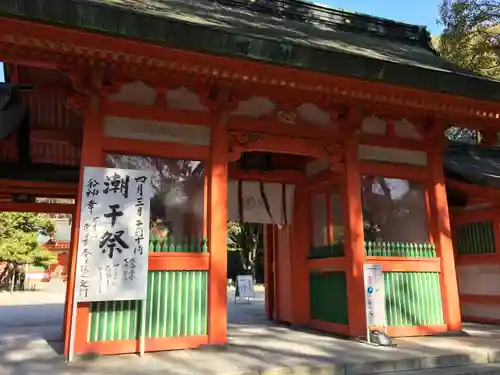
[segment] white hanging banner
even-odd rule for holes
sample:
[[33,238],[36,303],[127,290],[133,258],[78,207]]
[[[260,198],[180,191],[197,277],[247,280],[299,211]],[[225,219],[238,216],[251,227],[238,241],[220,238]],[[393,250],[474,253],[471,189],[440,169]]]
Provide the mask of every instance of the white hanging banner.
[[381,264],[365,264],[364,267],[365,303],[367,326],[367,331],[371,326],[382,327],[386,327],[385,295],[385,290],[384,277]]
[[144,170],[130,170],[109,168],[85,167],[84,171],[76,273],[75,296],[77,302],[125,300],[141,300],[147,297],[148,254],[151,188],[151,172]]
[[266,182],[262,183],[258,181],[241,181],[241,203],[239,193],[239,181],[233,180],[228,181],[228,219],[231,221],[240,221],[240,202],[242,206],[243,218],[243,222],[266,224],[289,224],[292,222],[294,203],[293,205],[295,187],[294,185]]

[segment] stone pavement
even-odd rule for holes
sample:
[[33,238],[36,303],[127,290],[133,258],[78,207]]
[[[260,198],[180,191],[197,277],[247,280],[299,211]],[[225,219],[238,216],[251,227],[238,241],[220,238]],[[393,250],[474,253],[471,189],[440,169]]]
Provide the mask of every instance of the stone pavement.
[[[176,351],[148,354],[143,358],[133,355],[112,356],[82,359],[67,365],[60,354],[61,342],[52,341],[57,335],[47,336],[47,328],[34,327],[25,319],[27,326],[2,326],[3,311],[2,302],[4,296],[0,294],[0,375],[93,375],[106,374],[127,375],[138,374],[157,375],[234,375],[238,374],[297,375],[357,375],[401,372],[406,375],[412,375],[417,369],[420,375],[426,374],[433,375],[500,373],[500,349],[500,327],[487,327],[476,325],[467,325],[468,336],[458,337],[433,337],[398,340],[396,348],[377,348],[315,332],[299,331],[266,322],[263,312],[263,291],[257,292],[257,300],[248,304],[242,303],[234,304],[231,289],[228,296],[229,344],[227,349],[208,348],[199,350]],[[39,305],[38,311],[44,316],[44,322],[51,322],[50,309],[46,310],[45,298],[40,293],[37,300],[26,305]]]

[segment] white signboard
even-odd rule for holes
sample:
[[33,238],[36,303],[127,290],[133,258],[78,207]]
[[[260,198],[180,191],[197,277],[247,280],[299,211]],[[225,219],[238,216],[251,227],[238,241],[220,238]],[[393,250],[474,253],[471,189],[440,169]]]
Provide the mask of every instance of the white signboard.
[[250,275],[238,275],[237,277],[238,297],[242,299],[256,298],[255,297],[255,296],[252,276]]
[[378,264],[364,264],[365,303],[367,326],[370,327],[374,326],[381,327],[385,327],[386,323],[385,298],[384,278],[382,270],[382,265]]
[[147,289],[148,255],[151,185],[151,172],[143,170],[130,170],[107,168],[85,167],[84,171],[76,275],[75,296],[77,301],[141,300],[146,298]]

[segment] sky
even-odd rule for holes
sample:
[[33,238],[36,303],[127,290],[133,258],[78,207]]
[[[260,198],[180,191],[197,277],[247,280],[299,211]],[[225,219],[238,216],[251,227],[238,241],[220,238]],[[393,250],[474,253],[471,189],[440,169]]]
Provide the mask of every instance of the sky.
[[[438,35],[442,28],[437,24],[438,14],[438,8],[441,1],[437,0],[402,1],[400,0],[318,0],[316,3],[355,12],[362,13],[404,22],[412,24],[426,26],[432,35]],[[0,61],[0,82],[4,82],[4,76],[3,65]]]
[[416,1],[386,0],[316,0],[315,2],[325,5],[350,11],[357,12],[404,22],[417,25],[427,26],[428,30],[434,35],[438,35],[441,31],[441,27],[437,25],[437,21],[438,17],[440,0],[420,0]]

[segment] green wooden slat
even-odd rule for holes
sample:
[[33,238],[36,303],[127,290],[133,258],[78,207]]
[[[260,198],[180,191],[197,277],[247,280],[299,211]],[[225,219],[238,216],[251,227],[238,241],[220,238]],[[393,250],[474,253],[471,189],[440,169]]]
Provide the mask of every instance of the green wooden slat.
[[487,231],[486,229],[487,237],[487,244],[488,244],[487,248],[487,252],[490,253],[494,253],[495,251],[495,246],[494,229],[494,225],[493,221],[488,221],[487,224]]
[[465,224],[458,227],[455,233],[455,244],[457,252],[464,255],[471,254],[477,254],[494,253],[495,251],[494,226],[493,221],[489,220],[489,221],[470,223]]
[[182,291],[179,295],[179,331],[178,329],[179,336],[186,336],[186,306],[185,302],[187,297],[187,293],[186,293],[188,282],[187,273],[185,272],[180,273],[181,284],[182,286],[181,291]]
[[[146,302],[146,338],[154,338],[182,336],[207,335],[207,295],[208,275],[206,271],[153,271],[148,273],[148,290]],[[141,317],[140,303],[136,301],[92,302],[90,309],[90,321],[88,335],[88,341],[107,341],[133,339],[138,338],[138,329]]]
[[443,323],[442,303],[439,277],[439,273],[421,272],[385,272],[384,276],[386,295],[386,300],[387,324],[390,326],[404,326],[415,325],[438,324]]
[[166,333],[166,337],[173,337],[173,312],[175,308],[174,301],[174,294],[168,291],[175,290],[175,275],[172,271],[167,274],[168,280],[168,287],[166,295],[167,303],[166,321],[167,323]]
[[205,289],[201,291],[201,314],[200,321],[202,325],[201,327],[200,334],[202,335],[206,335],[207,333],[207,319],[206,319],[208,308],[207,303],[208,295],[208,291],[207,287],[208,283],[208,274],[209,273],[206,272],[202,273],[203,282],[202,280],[202,282],[205,287]]
[[92,303],[90,305],[89,311],[90,309],[89,318],[89,328],[87,334],[87,340],[88,342],[95,341],[93,336],[95,331],[96,332],[97,332],[97,328],[96,311],[95,312],[97,305],[98,304]]
[[[145,323],[144,325],[145,329],[145,333],[144,333],[146,338],[151,338],[152,327],[151,316],[152,304],[154,303],[154,299],[152,298],[153,290],[152,283],[153,285],[154,281],[155,272],[152,272],[148,273],[148,286],[146,302]],[[142,311],[141,313],[141,319],[142,317]]]
[[124,301],[119,301],[118,309],[117,313],[117,317],[115,321],[115,327],[114,338],[117,340],[122,340],[124,335],[123,333],[124,319],[125,312],[124,311],[124,305],[125,307]]
[[98,314],[99,328],[98,335],[99,341],[104,341],[106,336],[105,328],[105,320],[107,316],[105,308],[106,306],[104,302],[99,302],[99,316]]
[[123,326],[124,330],[125,338],[128,339],[133,338],[136,336],[135,327],[135,302],[133,301],[125,301],[126,309],[126,319]]
[[403,307],[404,309],[403,299],[400,292],[400,273],[394,273],[393,277],[394,287],[394,294],[392,297],[396,300],[396,304],[395,325],[399,326],[403,325],[403,320],[402,315]]
[[[181,293],[176,293],[175,296],[175,305],[176,307],[174,311],[174,336],[178,337],[179,335],[180,337],[181,327],[181,320],[180,318],[182,306],[181,304],[182,300],[182,296]],[[177,291],[181,291],[183,287],[182,273],[175,271]]]
[[472,246],[474,250],[474,253],[480,253],[480,242],[481,240],[478,232],[479,226],[478,227],[477,223],[472,223],[471,226],[472,234],[473,232],[472,239],[473,241]]
[[169,272],[161,272],[160,274],[158,286],[158,296],[157,294],[159,308],[158,309],[158,330],[157,337],[166,337],[166,333],[167,309],[166,310],[167,305],[168,283]]

